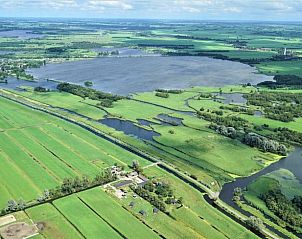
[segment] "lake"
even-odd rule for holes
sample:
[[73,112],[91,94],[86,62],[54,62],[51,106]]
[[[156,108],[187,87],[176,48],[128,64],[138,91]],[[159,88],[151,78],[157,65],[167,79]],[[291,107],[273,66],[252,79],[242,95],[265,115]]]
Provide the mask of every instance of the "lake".
[[260,82],[273,79],[273,77],[260,74],[256,74],[256,69],[248,65],[236,62],[209,58],[207,57],[191,57],[181,56],[177,57],[150,56],[146,57],[106,57],[70,62],[46,65],[39,68],[30,69],[26,72],[33,74],[38,80],[51,79],[78,84],[82,84],[86,81],[93,81],[93,88],[107,92],[122,95],[127,95],[131,93],[140,92],[152,91],[159,88],[172,89],[181,89],[196,86],[221,86],[233,84],[240,84],[249,83],[256,84]]
[[36,34],[29,30],[10,30],[8,31],[0,31],[0,37],[15,38],[26,39],[37,38],[41,38],[44,36],[40,34]]

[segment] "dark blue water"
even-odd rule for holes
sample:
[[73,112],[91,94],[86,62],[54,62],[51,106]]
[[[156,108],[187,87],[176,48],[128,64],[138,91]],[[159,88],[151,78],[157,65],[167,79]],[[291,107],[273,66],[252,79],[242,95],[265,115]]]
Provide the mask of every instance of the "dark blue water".
[[232,201],[234,189],[237,187],[244,188],[256,179],[261,176],[272,172],[282,168],[291,171],[296,177],[296,178],[302,182],[302,149],[301,147],[297,147],[293,152],[289,154],[289,156],[277,162],[272,164],[261,171],[251,176],[244,178],[239,178],[235,181],[224,185],[220,194],[220,199],[221,199],[225,202],[234,207],[236,207],[236,204]]
[[257,83],[268,80],[272,80],[272,76],[267,76],[260,74],[256,74],[256,69],[245,64],[235,62],[209,58],[205,57],[169,57],[156,56],[152,57],[104,57],[88,60],[60,63],[62,64],[48,64],[42,67],[28,70],[28,73],[32,74],[39,79],[52,79],[80,84],[84,84],[85,81],[93,81],[93,87],[96,89],[121,95],[127,95],[130,93],[152,91],[159,88],[172,89],[178,89],[189,88],[193,86],[223,86],[232,84]]
[[131,136],[144,140],[148,140],[152,141],[154,136],[160,136],[160,134],[154,131],[145,129],[141,127],[137,126],[137,125],[130,121],[122,120],[115,118],[106,118],[101,120],[100,119],[100,123],[104,124],[119,131],[125,132],[124,133],[127,135]]

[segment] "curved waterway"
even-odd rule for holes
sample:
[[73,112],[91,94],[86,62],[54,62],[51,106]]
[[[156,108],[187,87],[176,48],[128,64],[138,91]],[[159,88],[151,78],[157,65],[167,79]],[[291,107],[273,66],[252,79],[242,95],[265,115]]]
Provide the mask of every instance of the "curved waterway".
[[263,81],[272,80],[273,76],[268,76],[261,74],[257,74],[256,68],[250,66],[242,63],[205,57],[173,56],[169,57],[159,56],[152,56],[148,57],[106,57],[56,64],[48,64],[39,68],[33,68],[26,71],[31,74],[40,81],[47,79],[62,81],[83,85],[85,81],[93,81],[93,88],[106,92],[122,95],[127,95],[131,93],[152,91],[159,88],[174,89],[180,89],[189,88],[195,86],[219,86],[242,84],[247,83],[256,84]]
[[244,188],[259,177],[282,168],[291,171],[296,177],[296,178],[302,182],[302,147],[296,147],[294,151],[288,155],[289,156],[283,159],[282,159],[277,162],[270,165],[259,172],[248,177],[243,178],[239,178],[237,179],[233,182],[225,184],[223,187],[219,197],[225,202],[234,207],[238,209],[238,206],[232,201],[234,189],[237,187]]

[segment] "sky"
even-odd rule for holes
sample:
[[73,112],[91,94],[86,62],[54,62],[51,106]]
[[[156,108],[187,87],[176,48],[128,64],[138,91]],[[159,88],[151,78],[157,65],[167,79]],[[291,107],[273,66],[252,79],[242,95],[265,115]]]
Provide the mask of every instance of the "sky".
[[254,20],[259,21],[263,20],[268,21],[302,21],[302,0],[0,0],[0,17],[61,17],[72,18],[76,17],[81,18],[131,18],[154,19],[182,19],[205,20]]

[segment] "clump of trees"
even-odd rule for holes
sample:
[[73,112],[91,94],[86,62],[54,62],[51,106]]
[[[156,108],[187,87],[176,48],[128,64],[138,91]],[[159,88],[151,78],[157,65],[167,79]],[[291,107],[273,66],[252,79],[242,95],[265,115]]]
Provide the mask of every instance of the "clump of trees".
[[302,133],[295,131],[289,129],[284,127],[279,127],[281,128],[274,129],[274,134],[270,135],[270,138],[284,142],[289,142],[287,143],[293,142],[297,143],[302,144]]
[[94,89],[81,86],[67,83],[60,83],[56,88],[60,91],[66,92],[79,96],[83,98],[88,98],[94,100],[101,101],[98,106],[107,107],[112,107],[113,102],[117,101],[124,98],[125,97],[114,95],[113,95],[109,93],[102,92]]
[[90,87],[93,86],[93,82],[91,81],[85,81],[84,84],[86,87]]
[[301,196],[297,196],[293,198],[295,199],[290,200],[284,195],[282,194],[281,190],[277,189],[273,189],[275,190],[270,190],[262,195],[261,194],[261,199],[265,202],[267,207],[271,211],[281,219],[286,222],[290,225],[294,227],[300,227],[302,226],[301,203],[302,199]]
[[242,191],[243,190],[239,187],[237,187],[234,189],[233,196],[232,200],[235,202],[239,202],[243,194]]
[[294,121],[295,118],[302,117],[302,94],[298,94],[279,92],[256,92],[258,93],[244,95],[246,96],[249,105],[254,105],[264,107],[265,117],[272,119],[277,120],[284,122]]
[[254,216],[250,216],[248,220],[246,222],[250,227],[259,231],[260,231],[265,228],[265,226],[262,220]]
[[131,168],[136,172],[139,174],[141,174],[143,172],[143,168],[140,166],[139,162],[135,160],[135,161],[132,162],[132,164]]
[[37,86],[39,87],[35,87],[34,90],[35,92],[39,92],[44,93],[45,92],[49,92],[49,89],[43,88],[45,87]]
[[169,93],[165,92],[157,92],[156,91],[155,96],[163,98],[169,98]]
[[233,127],[227,127],[223,125],[222,126],[213,124],[212,123],[209,127],[214,130],[218,133],[220,134],[234,139],[237,138],[237,130]]
[[205,99],[213,98],[213,95],[210,93],[200,93],[199,98],[198,96],[198,100],[203,100],[201,99],[207,98]]
[[278,154],[283,155],[287,155],[287,148],[284,144],[280,144],[280,143],[274,140],[271,140],[263,136],[253,133],[246,133],[243,139],[243,143],[244,143],[252,147],[255,147],[265,152],[269,152]]
[[131,189],[137,194],[146,200],[155,207],[159,209],[160,211],[165,212],[167,211],[167,205],[172,204],[178,205],[182,206],[183,202],[183,199],[181,198],[176,199],[176,198],[171,187],[168,183],[160,181],[153,180],[149,180],[145,185],[141,186],[132,186]]

